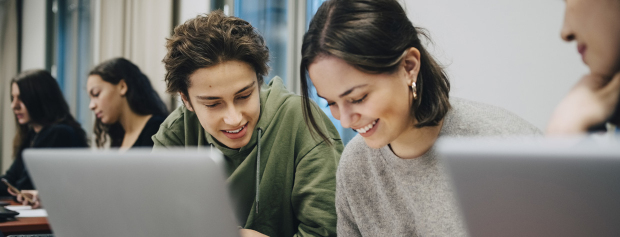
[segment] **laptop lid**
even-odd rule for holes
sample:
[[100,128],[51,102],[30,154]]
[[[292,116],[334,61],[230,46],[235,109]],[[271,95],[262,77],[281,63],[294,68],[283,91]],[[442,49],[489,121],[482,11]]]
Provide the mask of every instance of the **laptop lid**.
[[488,139],[444,139],[438,142],[437,149],[451,177],[470,236],[480,237],[497,236],[620,236],[620,167],[620,142],[603,142],[580,138],[561,140],[531,139],[500,140]]
[[216,151],[156,150],[131,150],[126,152],[67,149],[31,149],[25,151],[23,155],[30,174],[38,190],[43,206],[47,210],[51,227],[56,236],[68,237],[99,236],[238,236],[239,233],[228,197],[223,170],[214,160],[222,160],[222,155]]

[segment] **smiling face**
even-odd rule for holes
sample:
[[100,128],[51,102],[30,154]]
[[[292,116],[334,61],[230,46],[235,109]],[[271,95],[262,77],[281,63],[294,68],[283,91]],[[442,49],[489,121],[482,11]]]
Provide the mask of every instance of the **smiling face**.
[[210,67],[198,69],[189,76],[189,82],[188,95],[182,95],[182,99],[189,110],[195,112],[203,128],[217,140],[229,148],[238,149],[248,144],[260,115],[260,103],[259,86],[255,70],[247,63],[239,61],[228,61]]
[[11,88],[11,107],[16,117],[18,122],[20,125],[24,125],[29,123],[31,119],[27,109],[20,97],[20,91],[18,86],[17,83],[12,83]]
[[380,148],[399,138],[403,133],[412,129],[415,121],[410,114],[412,96],[410,85],[416,80],[419,69],[419,53],[415,48],[413,54],[405,57],[396,71],[391,73],[371,74],[361,71],[350,65],[343,60],[332,56],[319,56],[308,68],[309,75],[320,97],[327,99],[332,115],[341,122],[342,127],[355,129],[364,139],[367,145],[373,148]]
[[89,94],[90,100],[89,108],[94,112],[97,119],[100,119],[103,124],[114,124],[119,120],[123,105],[127,103],[124,96],[127,91],[126,83],[122,80],[116,85],[103,80],[100,75],[89,75],[87,83],[87,90]]
[[584,63],[588,65],[592,74],[609,77],[620,71],[620,0],[565,0],[566,4],[565,16],[561,35],[564,40],[569,41],[575,40],[578,46],[577,50],[582,56]]

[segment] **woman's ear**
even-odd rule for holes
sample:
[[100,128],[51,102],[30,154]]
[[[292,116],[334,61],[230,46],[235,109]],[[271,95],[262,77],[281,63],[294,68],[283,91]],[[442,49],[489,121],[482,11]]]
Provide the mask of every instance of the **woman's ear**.
[[121,79],[117,85],[118,88],[121,95],[122,96],[124,97],[126,95],[128,88],[125,80],[123,79]]
[[417,77],[420,71],[421,57],[420,51],[416,48],[415,47],[411,47],[405,51],[404,56],[402,60],[402,66],[404,69],[406,77],[409,83],[407,84],[410,84],[417,81]]
[[189,98],[183,93],[179,92],[179,96],[180,95],[183,102],[185,106],[189,111],[194,112],[194,110],[190,101],[189,102]]

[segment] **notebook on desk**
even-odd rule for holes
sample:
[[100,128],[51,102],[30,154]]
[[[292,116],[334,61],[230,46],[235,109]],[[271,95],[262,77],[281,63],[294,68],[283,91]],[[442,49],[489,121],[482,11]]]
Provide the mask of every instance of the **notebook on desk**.
[[537,139],[532,140],[456,139],[442,139],[437,144],[437,149],[451,177],[470,236],[474,237],[501,236],[505,237],[518,236],[560,236],[564,237],[577,236],[620,236],[620,167],[620,141],[596,141],[585,138],[559,140]]
[[91,150],[49,149],[45,150],[26,150],[23,155],[30,174],[39,192],[42,204],[48,212],[50,225],[55,235],[64,237],[105,236],[240,236],[233,211],[230,205],[223,170],[213,159],[222,159],[220,152],[210,151],[159,150],[153,153],[149,150],[132,150],[122,153],[115,151],[98,152]]

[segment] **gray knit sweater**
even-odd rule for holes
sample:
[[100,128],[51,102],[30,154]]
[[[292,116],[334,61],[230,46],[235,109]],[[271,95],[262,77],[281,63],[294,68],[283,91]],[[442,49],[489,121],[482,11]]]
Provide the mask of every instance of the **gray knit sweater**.
[[[436,157],[434,147],[420,157],[413,159],[399,159],[388,146],[378,149],[373,149],[367,146],[362,138],[358,134],[346,147],[341,157],[337,174],[336,208],[338,216],[337,231],[340,236],[467,236],[464,225],[460,217],[448,179]],[[542,134],[537,128],[513,114],[500,108],[461,99],[450,99],[452,108],[446,116],[439,137],[489,136],[536,135]]]

